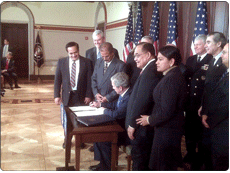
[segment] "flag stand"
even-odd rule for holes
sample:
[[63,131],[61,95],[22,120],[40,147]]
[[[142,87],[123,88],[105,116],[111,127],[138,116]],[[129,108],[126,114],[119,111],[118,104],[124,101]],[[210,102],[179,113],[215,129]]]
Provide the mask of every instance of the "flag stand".
[[39,69],[38,67],[38,72],[37,83],[40,84],[42,83],[42,79],[40,77],[39,73]]

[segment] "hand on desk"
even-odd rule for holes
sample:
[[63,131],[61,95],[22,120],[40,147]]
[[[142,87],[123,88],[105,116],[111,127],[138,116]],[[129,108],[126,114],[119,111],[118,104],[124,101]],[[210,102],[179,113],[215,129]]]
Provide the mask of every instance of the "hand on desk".
[[101,103],[97,101],[92,101],[94,102],[90,102],[89,106],[92,107],[96,107],[97,108],[101,107]]

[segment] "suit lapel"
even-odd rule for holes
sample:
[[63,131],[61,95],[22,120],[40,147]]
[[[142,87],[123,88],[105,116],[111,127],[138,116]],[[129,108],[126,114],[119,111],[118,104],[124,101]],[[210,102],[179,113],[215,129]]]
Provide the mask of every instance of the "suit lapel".
[[[81,77],[84,69],[85,67],[85,62],[83,58],[81,57],[79,57],[79,62],[80,60],[79,64],[80,62],[80,66],[79,69],[80,67],[79,71],[78,82],[79,83]],[[78,84],[77,86],[79,86]]]
[[[111,63],[107,69],[105,74],[104,75],[100,85],[104,85],[102,84],[107,81],[110,76],[111,78],[111,73],[114,69],[116,66],[116,59],[113,59]],[[104,66],[104,62],[103,60],[103,65],[102,72],[103,74]]]
[[65,72],[66,76],[65,77],[67,78],[69,85],[70,83],[70,79],[69,66],[69,58],[68,56],[64,62],[63,66],[64,70],[66,73]]
[[93,50],[93,56],[95,64],[97,60],[97,51],[95,46]]

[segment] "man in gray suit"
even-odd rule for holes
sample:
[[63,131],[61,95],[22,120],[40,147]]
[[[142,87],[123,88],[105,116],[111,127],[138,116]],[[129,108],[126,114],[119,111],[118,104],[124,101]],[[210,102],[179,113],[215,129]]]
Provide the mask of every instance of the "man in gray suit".
[[[97,60],[97,59],[101,58],[101,54],[99,50],[101,44],[105,42],[105,38],[102,31],[100,30],[95,30],[92,35],[93,40],[95,47],[93,47],[87,50],[86,53],[86,58],[90,59],[92,63],[92,67],[94,68],[95,64]],[[115,48],[114,51],[115,57],[119,59],[118,51]]]
[[[92,70],[90,64],[90,60],[87,59],[79,55],[79,45],[75,42],[69,42],[66,46],[66,50],[68,53],[68,57],[63,58],[59,59],[56,71],[54,85],[54,100],[57,105],[61,104],[63,102],[64,107],[65,106],[71,106],[88,105],[92,98],[93,97],[91,87],[91,80]],[[65,146],[65,142],[64,145],[62,146]],[[66,117],[63,118],[66,119]],[[61,93],[62,90],[62,95]]]
[[92,90],[96,100],[103,103],[106,102],[110,102],[114,101],[118,97],[117,93],[113,90],[110,80],[111,77],[118,72],[126,72],[126,64],[122,61],[115,57],[112,44],[108,42],[106,42],[101,44],[100,49],[101,54],[102,58],[97,60],[92,77]]

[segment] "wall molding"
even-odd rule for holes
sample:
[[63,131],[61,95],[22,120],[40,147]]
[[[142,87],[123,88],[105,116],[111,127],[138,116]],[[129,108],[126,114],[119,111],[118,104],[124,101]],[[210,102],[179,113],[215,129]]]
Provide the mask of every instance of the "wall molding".
[[94,27],[77,27],[69,26],[53,25],[44,25],[36,24],[34,27],[34,29],[45,30],[52,30],[67,31],[71,31],[86,32],[92,32],[94,31]]

